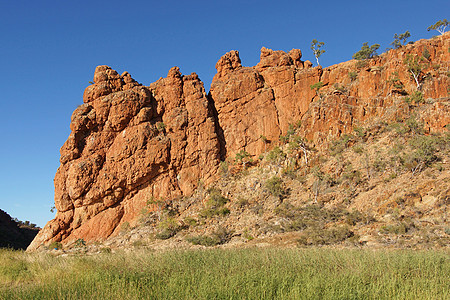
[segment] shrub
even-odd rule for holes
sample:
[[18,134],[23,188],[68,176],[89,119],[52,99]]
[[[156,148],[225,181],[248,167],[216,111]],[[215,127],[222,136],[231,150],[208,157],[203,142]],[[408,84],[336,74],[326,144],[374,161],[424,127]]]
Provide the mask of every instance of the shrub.
[[267,161],[275,163],[279,163],[286,158],[286,153],[283,152],[279,147],[275,147],[267,154],[266,159]]
[[413,94],[409,96],[404,98],[405,102],[409,103],[407,104],[416,103],[424,103],[425,101],[424,96],[423,98],[423,93],[420,91],[416,91],[412,93]]
[[237,206],[241,208],[245,207],[249,205],[249,201],[245,198],[238,198],[237,205]]
[[425,59],[430,60],[431,56],[431,55],[428,49],[426,48],[425,48],[422,53],[422,55]]
[[320,81],[314,84],[310,85],[310,89],[313,90],[317,91],[316,92],[316,95],[319,96],[319,92],[320,88],[322,88],[324,86],[323,82]]
[[361,145],[355,145],[352,149],[355,153],[360,154],[362,154],[364,151],[364,147]]
[[343,241],[355,235],[349,228],[349,227],[344,225],[344,226],[333,227],[328,229],[320,228],[312,228],[305,231],[305,235],[299,242],[305,245],[326,245],[338,243]]
[[199,245],[208,246],[208,247],[226,243],[231,239],[232,234],[224,228],[223,227],[219,227],[216,231],[211,234],[213,235],[205,235],[191,236],[186,238],[187,241],[195,245]]
[[357,184],[361,181],[361,175],[360,171],[356,170],[354,170],[350,167],[344,172],[342,176],[344,180],[348,180]]
[[215,246],[219,244],[220,244],[220,240],[217,239],[219,238],[212,236],[205,236],[200,235],[196,236],[191,236],[186,238],[186,240],[194,245],[200,245],[209,247],[211,246]]
[[159,239],[164,240],[168,239],[172,237],[177,233],[176,230],[168,228],[164,229],[160,232],[155,235],[156,238]]
[[367,67],[368,66],[368,62],[365,60],[358,60],[356,63],[356,68],[358,69],[362,69]]
[[281,178],[276,176],[273,176],[273,177],[267,180],[265,184],[266,187],[271,194],[277,197],[281,197],[280,198],[285,195],[285,190],[283,186],[283,182]]
[[244,150],[242,150],[237,153],[236,152],[235,158],[235,162],[238,162],[239,164],[243,164],[244,168],[248,162],[251,162],[251,158],[249,153]]
[[393,87],[395,92],[397,92],[401,94],[406,94],[406,92],[404,90],[404,86],[402,82],[400,81],[398,72],[396,71],[394,72],[393,72],[387,82]]
[[348,73],[349,77],[352,82],[356,80],[357,78],[357,72],[353,71]]
[[111,248],[107,247],[104,247],[100,249],[100,253],[104,253],[105,254],[110,253],[112,252]]
[[366,136],[367,132],[367,130],[365,128],[361,127],[356,127],[353,129],[357,137],[361,138],[362,139]]
[[330,155],[335,156],[338,154],[342,153],[344,150],[344,149],[348,147],[348,143],[352,140],[353,136],[347,134],[343,134],[338,140],[333,141],[331,146],[329,147]]
[[177,232],[181,230],[182,228],[174,218],[168,217],[166,219],[158,224],[158,227],[162,230],[154,236],[158,239],[159,239],[163,240],[168,239],[174,236]]
[[189,226],[196,226],[198,225],[198,221],[194,218],[190,217],[186,217],[184,220],[184,223],[188,225]]
[[420,172],[422,168],[430,165],[430,164],[438,159],[436,155],[440,141],[438,138],[431,136],[420,136],[413,139],[409,142],[410,146],[414,149],[413,153],[407,153],[403,160],[405,167],[409,168],[414,175],[416,172]]
[[161,132],[165,130],[166,126],[163,122],[157,122],[156,124],[157,130]]
[[209,200],[207,201],[207,205],[211,207],[217,207],[222,206],[229,202],[229,199],[223,196],[222,195],[220,190],[215,188],[210,188],[206,191],[209,195]]
[[204,218],[209,218],[215,216],[224,216],[230,213],[229,209],[223,206],[230,201],[226,197],[222,196],[220,190],[214,188],[210,188],[207,192],[209,193],[209,198],[207,202],[206,203],[206,208],[200,212],[200,216]]
[[62,250],[61,249],[63,248],[62,243],[58,242],[53,242],[48,245],[48,249]]
[[353,226],[357,224],[357,223],[362,221],[363,220],[363,216],[361,212],[355,209],[352,212],[348,213],[345,220],[347,224]]
[[78,239],[77,241],[76,239],[75,246],[75,247],[82,248],[80,247],[84,247],[86,246],[86,242],[82,239]]
[[397,49],[405,45],[408,38],[411,36],[409,31],[407,31],[404,33],[399,35],[397,34],[394,35],[394,41],[390,44],[393,45],[394,49]]
[[219,169],[221,174],[224,176],[226,176],[228,174],[229,170],[229,163],[226,161],[221,161],[219,165]]
[[380,46],[379,44],[375,44],[369,47],[367,42],[362,44],[364,45],[362,46],[360,51],[356,52],[352,57],[354,58],[352,59],[361,60],[370,59],[374,57],[376,55],[376,51]]
[[384,225],[380,228],[379,232],[383,234],[405,234],[408,230],[409,229],[405,223],[404,222],[400,222],[395,224]]

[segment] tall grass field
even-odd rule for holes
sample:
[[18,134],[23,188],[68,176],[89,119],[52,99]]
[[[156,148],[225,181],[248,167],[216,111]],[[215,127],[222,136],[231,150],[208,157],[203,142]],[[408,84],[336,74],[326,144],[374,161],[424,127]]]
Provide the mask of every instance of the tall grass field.
[[0,299],[450,299],[450,260],[448,251],[371,250],[293,249],[254,248],[232,250],[220,249],[156,252],[142,249],[126,252],[58,256],[47,253],[30,253],[8,250],[0,250]]

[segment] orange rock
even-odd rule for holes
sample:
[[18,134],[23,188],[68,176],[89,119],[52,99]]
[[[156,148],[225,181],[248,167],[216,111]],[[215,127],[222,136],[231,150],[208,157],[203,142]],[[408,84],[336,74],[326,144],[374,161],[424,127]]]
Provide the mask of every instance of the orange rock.
[[[58,211],[55,219],[48,222],[28,248],[32,250],[54,241],[68,242],[80,238],[87,240],[103,240],[117,233],[124,222],[135,223],[143,207],[152,199],[168,200],[193,193],[200,179],[207,184],[215,179],[220,160],[231,158],[243,150],[255,157],[277,142],[289,130],[289,124],[297,124],[301,120],[301,133],[320,148],[332,139],[374,120],[393,121],[410,117],[411,105],[422,105],[419,116],[428,132],[441,131],[450,123],[450,111],[448,101],[450,46],[450,33],[433,39],[420,41],[383,54],[362,64],[353,60],[326,68],[314,67],[309,61],[301,62],[302,52],[297,49],[286,52],[262,48],[260,62],[254,67],[243,67],[237,50],[228,52],[216,63],[217,73],[214,77],[208,97],[197,74],[182,75],[178,67],[170,69],[167,76],[146,87],[139,84],[126,72],[119,74],[106,65],[97,67],[94,74],[94,83],[86,88],[83,98],[84,102],[73,113],[70,127],[72,132],[61,149],[60,166],[55,177],[55,205]],[[430,55],[423,63],[421,90],[425,99],[432,98],[432,104],[407,103],[401,93],[410,94],[416,91],[416,85],[404,63],[407,55],[422,56],[426,48]],[[392,79],[394,75],[403,88],[394,87]],[[317,91],[310,86],[322,81],[323,86]]]

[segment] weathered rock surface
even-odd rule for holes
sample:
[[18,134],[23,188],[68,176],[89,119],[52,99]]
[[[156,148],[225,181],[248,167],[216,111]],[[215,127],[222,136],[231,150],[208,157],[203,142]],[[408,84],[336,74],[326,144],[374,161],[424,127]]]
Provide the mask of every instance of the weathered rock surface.
[[220,148],[213,111],[206,96],[203,85],[196,74],[182,76],[177,67],[172,68],[167,77],[154,83],[149,87],[140,86],[125,72],[121,77],[107,66],[98,66],[95,72],[94,84],[86,89],[84,96],[84,103],[73,112],[71,125],[72,133],[61,149],[61,165],[55,177],[55,202],[58,212],[55,219],[49,222],[29,248],[34,249],[44,243],[55,240],[69,241],[80,238],[86,240],[102,240],[118,231],[119,225],[127,222],[133,224],[145,206],[155,204],[161,199],[173,198],[192,193],[201,178],[207,184],[216,172],[219,162]]
[[[426,48],[430,56],[422,63],[421,88],[425,100],[432,97],[433,105],[425,105],[419,117],[429,132],[442,131],[450,122],[450,108],[448,99],[450,48],[450,33],[441,37],[420,41],[386,53],[365,63],[350,61],[326,68],[312,67],[311,61],[301,61],[302,53],[297,49],[286,52],[262,48],[260,62],[254,67],[242,67],[238,51],[229,51],[216,64],[217,73],[214,77],[209,95],[206,95],[203,85],[196,74],[182,75],[177,67],[171,69],[168,75],[147,87],[139,84],[126,72],[121,75],[107,66],[100,66],[95,69],[94,82],[84,91],[84,103],[73,112],[71,123],[72,132],[61,150],[61,165],[55,177],[55,203],[58,213],[41,231],[30,246],[30,251],[53,241],[69,242],[80,238],[86,240],[103,240],[118,233],[123,223],[136,224],[143,207],[154,206],[161,200],[180,198],[193,192],[201,181],[207,184],[214,180],[221,160],[234,158],[242,149],[254,157],[277,143],[280,137],[288,132],[289,125],[300,122],[303,135],[318,146],[373,119],[388,120],[406,118],[410,112],[410,106],[421,103],[405,103],[403,94],[412,94],[417,87],[403,61],[408,55],[422,56]],[[323,87],[316,91],[310,85],[323,82]],[[397,87],[393,84],[392,77],[397,77]],[[398,82],[403,86],[399,91]]]

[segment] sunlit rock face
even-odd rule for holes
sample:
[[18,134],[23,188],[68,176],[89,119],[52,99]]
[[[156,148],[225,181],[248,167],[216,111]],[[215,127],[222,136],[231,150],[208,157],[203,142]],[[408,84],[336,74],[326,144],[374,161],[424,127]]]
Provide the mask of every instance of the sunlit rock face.
[[[383,54],[373,59],[363,62],[353,60],[326,68],[312,67],[311,61],[301,61],[302,53],[297,49],[286,52],[261,48],[260,63],[253,67],[242,66],[238,51],[227,52],[216,64],[217,73],[214,77],[209,95],[205,93],[203,84],[196,74],[182,75],[177,67],[170,69],[167,76],[147,86],[142,86],[126,72],[120,75],[108,66],[97,66],[94,75],[94,83],[85,89],[83,103],[73,113],[70,127],[72,132],[61,149],[60,166],[55,177],[55,205],[58,211],[55,218],[47,223],[29,247],[31,251],[54,241],[70,242],[79,239],[88,241],[103,240],[118,233],[122,223],[136,224],[143,208],[159,199],[178,199],[190,194],[197,188],[200,181],[207,185],[216,179],[220,161],[234,158],[237,152],[244,151],[255,157],[278,143],[280,136],[287,134],[291,125],[299,126],[303,136],[319,147],[342,134],[352,132],[354,128],[377,118],[388,121],[409,116],[411,103],[404,102],[405,95],[415,92],[417,87],[404,61],[409,55],[420,57],[427,51],[420,77],[423,99],[433,98],[433,104],[423,109],[418,117],[424,123],[426,132],[441,131],[450,123],[450,111],[448,103],[450,33],[440,37],[420,41]],[[322,88],[311,88],[319,83]],[[393,85],[393,77],[399,80]]]

